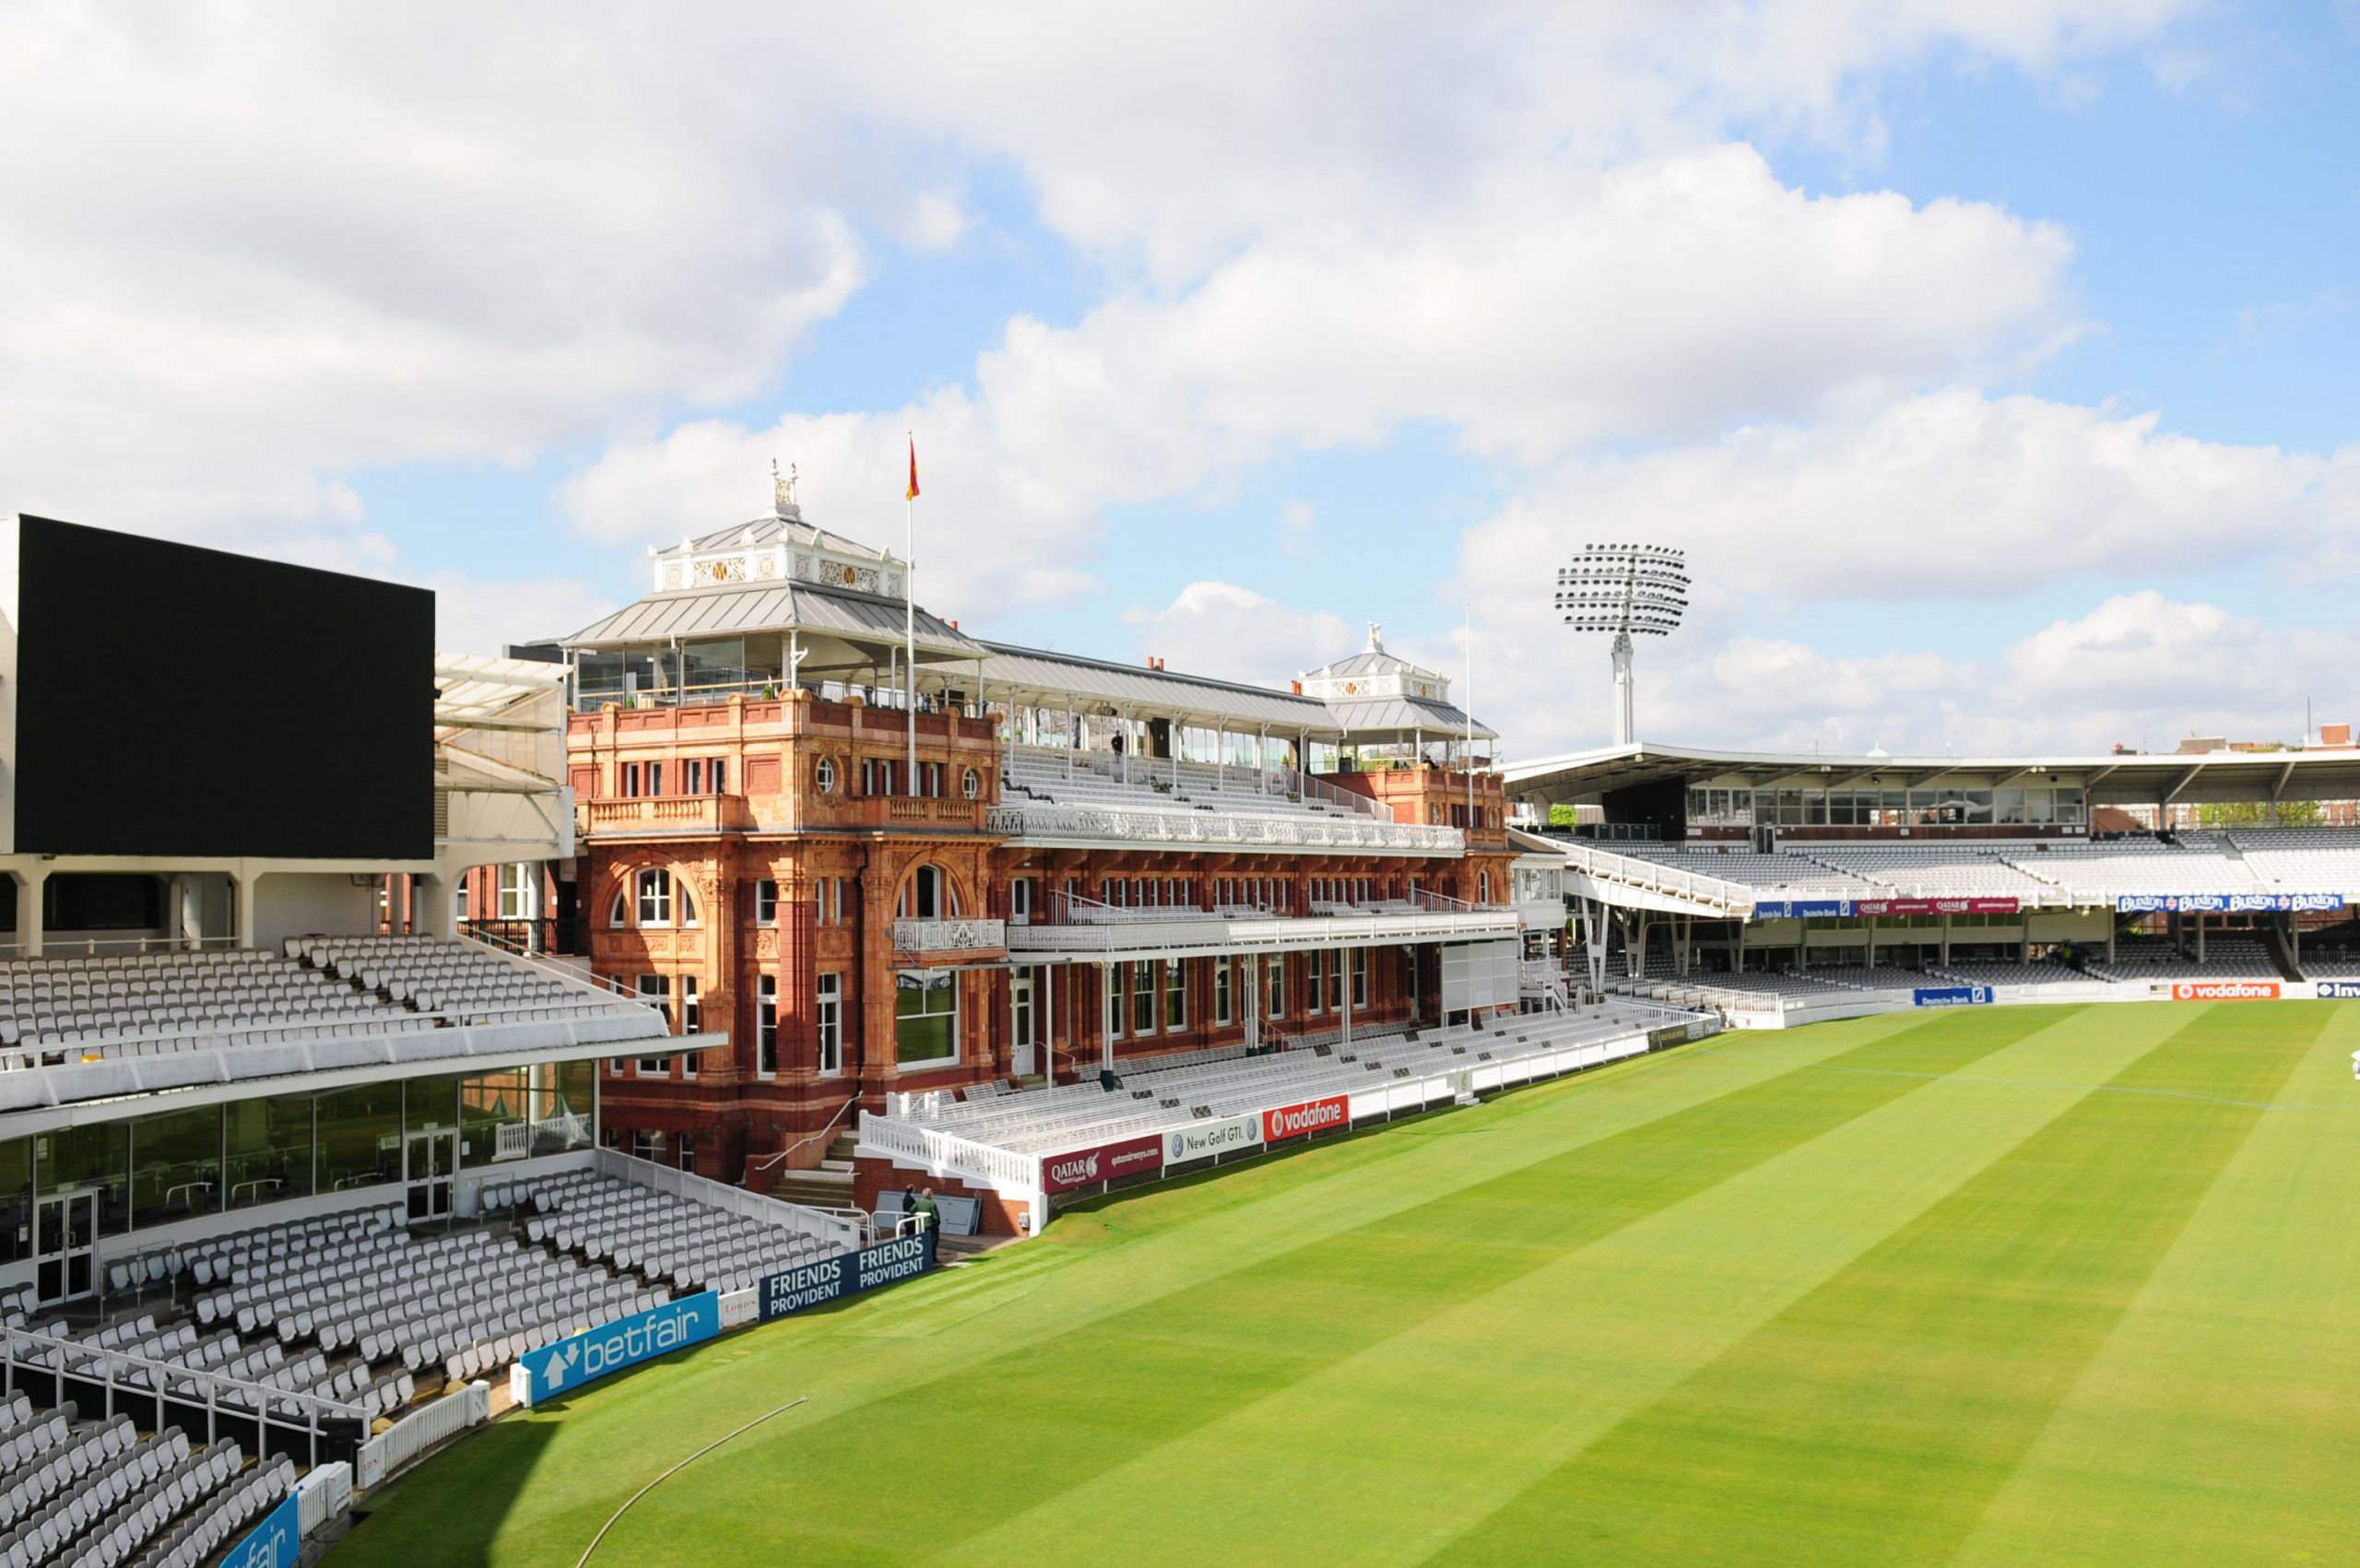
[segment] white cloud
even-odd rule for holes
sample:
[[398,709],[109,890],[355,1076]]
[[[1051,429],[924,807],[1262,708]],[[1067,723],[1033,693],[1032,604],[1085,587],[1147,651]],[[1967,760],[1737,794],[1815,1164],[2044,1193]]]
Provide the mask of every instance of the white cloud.
[[421,584],[436,592],[437,649],[458,654],[497,654],[503,646],[538,639],[569,635],[619,607],[592,584],[572,579],[543,578],[500,582],[473,579],[457,572],[433,573]]
[[1337,614],[1285,606],[1250,589],[1224,582],[1200,581],[1187,584],[1166,607],[1152,610],[1135,607],[1126,612],[1125,621],[1136,630],[1142,653],[1162,658],[1173,671],[1268,686],[1281,684],[1301,673],[1350,654],[1363,640]]

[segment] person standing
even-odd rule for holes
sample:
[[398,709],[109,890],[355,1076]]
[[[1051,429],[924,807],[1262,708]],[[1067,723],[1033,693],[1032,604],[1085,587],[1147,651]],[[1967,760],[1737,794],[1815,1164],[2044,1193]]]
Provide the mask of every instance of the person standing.
[[934,1231],[938,1223],[938,1211],[932,1188],[928,1186],[921,1190],[914,1203],[911,1205],[910,1212],[919,1220],[921,1231]]

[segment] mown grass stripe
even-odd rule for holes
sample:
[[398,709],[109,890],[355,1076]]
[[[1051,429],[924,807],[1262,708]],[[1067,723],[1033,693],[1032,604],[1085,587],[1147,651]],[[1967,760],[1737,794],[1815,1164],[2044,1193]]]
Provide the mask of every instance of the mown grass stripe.
[[2203,1098],[2094,1093],[1645,1411],[1580,1453],[1435,1557],[1446,1563],[1529,1562],[1540,1540],[1559,1553],[1622,1563],[1928,1563],[1942,1562],[1960,1546],[2262,1114],[2249,1103],[2275,1096],[2325,1020],[2298,1023],[2270,1008],[2212,1007],[2110,1081],[2118,1087],[2167,1089]]
[[[702,1562],[690,1540],[699,1526],[756,1531],[766,1519],[796,1518],[804,1549],[844,1563],[922,1559],[1004,1517],[1517,1277],[1934,1081],[1918,1076],[1968,1065],[2044,1025],[2050,1014],[1996,1011],[1966,1020],[1922,1020],[1837,1057],[1910,1070],[1891,1076],[1796,1072],[1559,1154],[1539,1143],[1531,1163],[1493,1179],[969,1368],[715,1458],[695,1500],[650,1498],[619,1539],[641,1562]],[[923,1486],[879,1486],[903,1456],[956,1451],[961,1466],[927,1473]],[[854,1494],[864,1500],[856,1512],[837,1504]]]

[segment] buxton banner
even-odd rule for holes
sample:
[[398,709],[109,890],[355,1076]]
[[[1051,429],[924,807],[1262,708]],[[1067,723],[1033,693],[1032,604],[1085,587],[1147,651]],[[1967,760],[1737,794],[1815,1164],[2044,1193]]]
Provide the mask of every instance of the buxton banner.
[[1913,1005],[1918,1008],[1988,1005],[1993,1000],[1990,986],[1961,984],[1960,985],[1916,988],[1913,992]]
[[756,1287],[761,1320],[767,1321],[923,1274],[932,1268],[936,1263],[935,1232],[928,1227],[864,1248],[764,1277]]
[[1957,898],[1918,898],[1852,901],[1854,913],[1863,916],[1978,914],[2020,914],[2020,902],[2013,897],[1961,897]]
[[519,1404],[533,1404],[576,1386],[684,1347],[714,1338],[720,1329],[718,1297],[708,1291],[599,1326],[520,1357],[512,1370],[512,1390]]
[[2289,913],[2340,912],[2346,906],[2342,895],[2323,893],[2214,893],[2174,895],[2147,893],[2118,895],[2115,906],[2117,913]]
[[1263,1113],[1263,1138],[1269,1143],[1342,1126],[1350,1121],[1349,1096],[1337,1095],[1325,1097]]
[[1256,1114],[1223,1120],[1198,1123],[1165,1135],[1164,1162],[1168,1167],[1220,1155],[1240,1152],[1258,1148],[1263,1144],[1263,1118]]
[[1115,1141],[1082,1150],[1047,1156],[1042,1161],[1042,1185],[1044,1193],[1055,1194],[1160,1169],[1162,1163],[1162,1137],[1151,1135]]
[[2213,981],[2175,982],[2172,985],[2172,996],[2175,1000],[2196,1001],[2279,999],[2283,994],[2278,982],[2230,980]]

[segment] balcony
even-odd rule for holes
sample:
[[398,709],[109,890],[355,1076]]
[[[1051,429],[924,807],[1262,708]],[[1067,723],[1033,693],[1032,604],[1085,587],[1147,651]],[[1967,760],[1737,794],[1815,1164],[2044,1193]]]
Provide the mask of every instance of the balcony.
[[1007,944],[1007,925],[1002,919],[896,919],[892,928],[892,943],[897,952],[925,955],[958,954],[1003,949]]
[[1025,843],[1113,846],[1163,845],[1183,849],[1326,849],[1456,855],[1463,848],[1463,834],[1451,827],[1391,822],[1369,816],[1334,817],[1233,811],[1131,809],[1044,803],[994,807],[985,818],[988,831]]
[[576,802],[581,833],[606,838],[639,836],[692,836],[747,831],[753,823],[744,797],[736,794],[596,799]]
[[1314,914],[1301,917],[1250,910],[1132,909],[1076,909],[1068,922],[1014,926],[1007,934],[1010,956],[1059,956],[1072,961],[1114,961],[1131,958],[1265,951],[1277,952],[1336,948],[1492,939],[1516,936],[1520,928],[1516,911],[1507,906],[1469,905],[1430,895],[1423,899],[1351,906],[1320,906]]

